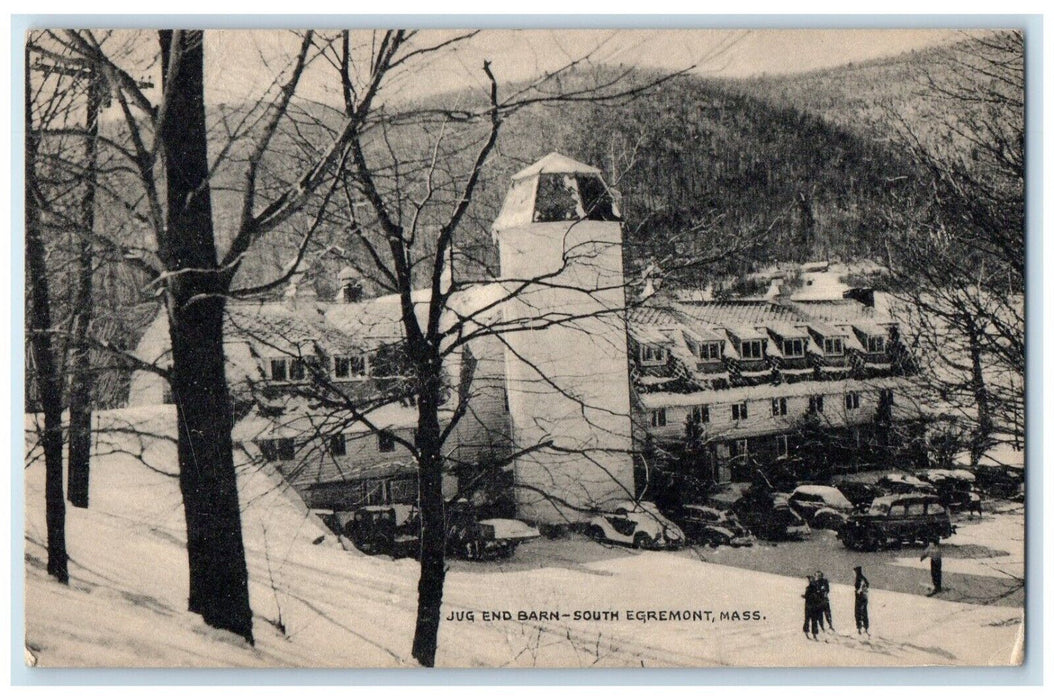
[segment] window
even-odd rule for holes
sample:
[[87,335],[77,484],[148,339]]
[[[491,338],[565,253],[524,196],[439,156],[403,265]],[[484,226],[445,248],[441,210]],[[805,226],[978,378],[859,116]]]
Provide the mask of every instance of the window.
[[393,503],[409,503],[414,504],[418,502],[417,483],[416,479],[393,479],[388,483],[390,501]]
[[732,445],[732,456],[745,458],[748,454],[748,439],[740,439],[733,442]]
[[336,456],[343,456],[347,454],[347,448],[345,435],[341,434],[330,436],[329,443],[329,447],[331,455]]
[[906,506],[902,503],[891,505],[888,513],[889,517],[903,517],[906,513]]
[[735,421],[742,420],[746,420],[748,416],[747,409],[747,402],[741,402],[732,406],[732,419]]
[[824,351],[826,355],[843,355],[843,342],[841,338],[826,338],[824,341]]
[[647,365],[656,365],[665,363],[666,359],[666,349],[660,346],[652,344],[644,344],[640,346],[640,355],[641,363]]
[[395,449],[395,442],[394,437],[391,433],[385,432],[380,432],[378,435],[378,452],[385,453],[393,452]]
[[845,394],[845,408],[848,410],[855,410],[860,408],[860,392],[849,392]]
[[938,502],[929,502],[927,506],[927,514],[943,514],[945,510],[942,505]]
[[289,379],[295,381],[301,381],[305,379],[306,371],[306,364],[304,358],[293,358],[289,365]]
[[288,377],[287,372],[287,359],[276,358],[270,360],[271,379],[275,381],[286,381]]
[[292,438],[280,438],[278,439],[259,440],[257,444],[263,456],[266,461],[291,460],[295,458],[295,444]]
[[820,395],[809,397],[809,413],[823,413],[824,409],[824,397]]
[[886,352],[886,339],[881,336],[868,336],[868,342],[867,344],[868,352],[873,353],[882,353]]
[[667,417],[665,408],[661,408],[651,411],[650,415],[651,427],[663,427],[667,425]]
[[783,416],[787,415],[787,402],[786,398],[772,398],[772,416]]
[[693,345],[695,353],[700,360],[708,362],[717,361],[721,360],[721,344],[718,342],[708,342]]
[[785,357],[791,358],[804,356],[804,340],[800,339],[789,339],[782,342],[782,351]]
[[173,392],[170,386],[166,382],[162,390],[162,403],[167,405],[171,405],[175,403],[174,396]]
[[740,354],[743,359],[761,359],[763,355],[762,347],[763,349],[762,341],[758,340],[753,340],[751,341],[745,341],[740,343]]
[[693,422],[700,423],[708,423],[710,420],[709,405],[698,405],[691,408],[691,418]]
[[893,406],[894,402],[894,395],[892,390],[888,389],[883,389],[880,393],[879,401],[881,405]]
[[348,378],[351,373],[351,367],[350,358],[343,356],[336,356],[334,359],[334,376],[337,378]]
[[925,502],[912,502],[907,504],[906,513],[909,516],[916,516],[923,515],[925,511]]
[[788,439],[788,435],[775,435],[776,451],[778,457],[787,457],[789,454]]
[[362,500],[365,505],[383,505],[385,501],[384,492],[384,482],[380,480],[371,479],[365,481],[363,485],[363,493]]

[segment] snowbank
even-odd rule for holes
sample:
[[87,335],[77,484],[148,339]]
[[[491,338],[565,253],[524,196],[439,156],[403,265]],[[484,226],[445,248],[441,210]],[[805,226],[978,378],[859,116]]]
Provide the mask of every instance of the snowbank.
[[[44,573],[43,465],[38,461],[26,469],[26,644],[39,666],[241,666],[342,667],[414,665],[409,653],[413,630],[417,575],[416,561],[364,556],[340,547],[271,471],[243,468],[239,474],[257,646],[208,628],[185,610],[187,591],[182,508],[177,485],[171,413],[160,408],[137,423],[159,436],[142,443],[132,436],[99,439],[100,455],[93,463],[90,510],[69,509],[67,528],[72,580],[68,588],[52,582]],[[832,635],[827,643],[808,641],[801,632],[803,580],[720,566],[667,553],[606,550],[607,558],[540,556],[536,553],[598,546],[571,538],[560,543],[527,542],[509,562],[459,563],[448,576],[443,615],[462,618],[441,623],[438,666],[713,666],[1010,664],[1022,616],[1020,609],[968,605],[879,590],[872,591],[872,639]],[[849,632],[853,591],[835,584],[831,598],[840,632]],[[103,424],[136,423],[137,411],[102,414]],[[149,455],[149,467],[139,459],[140,451]]]

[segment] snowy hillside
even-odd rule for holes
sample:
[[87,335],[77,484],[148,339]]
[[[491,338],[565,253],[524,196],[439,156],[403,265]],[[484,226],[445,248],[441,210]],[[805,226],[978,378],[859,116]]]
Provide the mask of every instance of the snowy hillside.
[[[270,472],[242,469],[240,483],[257,646],[206,627],[197,616],[185,612],[187,588],[182,509],[176,477],[171,407],[135,411],[137,428],[155,435],[143,441],[129,433],[101,433],[92,467],[91,509],[68,509],[67,532],[72,585],[60,586],[45,575],[43,465],[38,459],[26,469],[26,647],[39,666],[260,666],[315,667],[410,666],[417,576],[417,562],[368,556],[344,549]],[[880,590],[871,593],[872,638],[863,640],[848,635],[854,597],[848,586],[833,585],[832,603],[841,631],[825,643],[806,640],[801,631],[803,580],[717,565],[683,555],[615,549],[606,558],[564,559],[551,553],[597,546],[582,539],[523,546],[509,562],[451,563],[443,616],[475,618],[441,623],[438,666],[710,666],[1011,664],[1023,614],[1019,608],[969,605]],[[708,611],[712,618],[695,621],[661,621],[660,612]],[[131,411],[102,413],[102,428],[130,427]],[[618,620],[573,620],[574,611],[618,611]],[[516,620],[519,611],[558,613],[558,620]],[[484,621],[484,611],[507,611],[512,620]]]

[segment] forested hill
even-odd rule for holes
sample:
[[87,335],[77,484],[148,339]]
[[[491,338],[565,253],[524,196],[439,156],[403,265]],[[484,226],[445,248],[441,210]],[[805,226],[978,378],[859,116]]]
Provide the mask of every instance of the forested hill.
[[913,119],[919,115],[919,106],[927,89],[927,76],[947,70],[949,61],[954,61],[961,45],[954,44],[907,52],[899,55],[795,74],[763,76],[732,81],[727,84],[730,89],[763,101],[775,108],[792,109],[816,116],[866,138],[882,138],[889,133],[888,126],[891,118]]
[[720,246],[720,240],[771,231],[771,246],[751,255],[755,260],[870,257],[881,253],[882,232],[887,229],[890,210],[913,200],[917,184],[911,163],[885,140],[838,125],[818,116],[756,96],[739,84],[682,77],[624,106],[575,105],[549,109],[546,114],[524,114],[508,126],[503,153],[556,150],[600,167],[622,193],[627,225],[641,257],[667,258],[671,253],[662,244],[694,226]]
[[[485,184],[473,207],[474,219],[483,222],[493,220],[512,172],[553,150],[600,167],[609,181],[621,194],[629,241],[627,265],[632,269],[654,261],[668,261],[686,253],[706,256],[721,249],[724,242],[765,233],[769,246],[740,257],[722,257],[718,265],[692,271],[696,279],[710,275],[744,271],[772,260],[884,258],[891,211],[912,206],[921,188],[912,162],[877,131],[851,119],[837,120],[796,106],[774,94],[775,78],[767,82],[719,80],[682,76],[629,101],[614,104],[568,103],[534,107],[517,113],[505,123],[497,152],[487,167]],[[633,79],[643,82],[655,77],[641,71]],[[841,113],[851,114],[857,107],[850,103]]]

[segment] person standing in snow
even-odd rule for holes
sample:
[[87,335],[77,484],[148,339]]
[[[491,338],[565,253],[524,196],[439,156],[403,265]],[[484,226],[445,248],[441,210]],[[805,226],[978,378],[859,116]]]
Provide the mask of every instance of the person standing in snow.
[[830,585],[823,572],[818,570],[815,574],[815,580],[819,597],[819,615],[821,616],[820,625],[822,629],[824,620],[826,618],[826,623],[831,632],[836,631],[833,625],[831,609],[829,597],[830,593]]
[[821,604],[819,590],[813,575],[807,577],[808,582],[806,590],[803,596],[804,600],[804,618],[803,631],[808,639],[811,631],[811,639],[818,639],[819,627],[822,623],[822,619]]
[[854,609],[856,626],[859,634],[865,633],[870,637],[869,628],[868,603],[869,591],[869,580],[863,575],[861,566],[854,567],[855,577],[854,591],[855,593],[855,602]]
[[920,561],[930,558],[930,564],[931,578],[933,589],[931,595],[941,592],[942,588],[942,553],[938,538],[934,538],[927,547],[920,558]]

